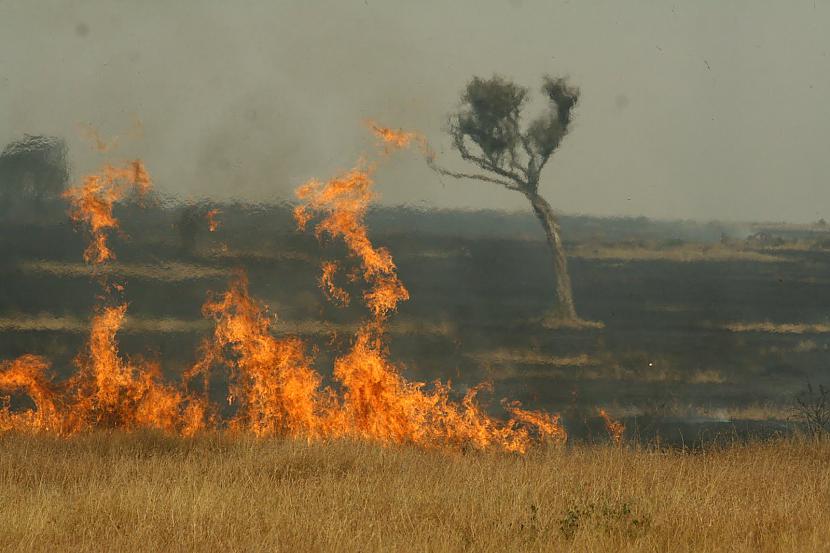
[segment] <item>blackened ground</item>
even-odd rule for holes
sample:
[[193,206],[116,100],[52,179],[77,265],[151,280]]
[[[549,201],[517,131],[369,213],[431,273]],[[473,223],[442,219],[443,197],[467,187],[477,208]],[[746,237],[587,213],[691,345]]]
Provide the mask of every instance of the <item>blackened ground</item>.
[[[570,221],[570,265],[577,308],[582,319],[603,322],[604,328],[549,329],[539,322],[552,307],[553,275],[541,230],[535,233],[532,219],[504,220],[515,233],[487,231],[495,216],[465,214],[465,230],[454,229],[447,215],[407,213],[397,220],[387,211],[374,215],[373,240],[391,250],[412,297],[394,317],[390,333],[391,356],[409,378],[451,380],[459,392],[484,379],[494,382],[493,405],[502,397],[521,400],[528,407],[561,411],[573,435],[604,436],[596,409],[602,407],[625,420],[630,437],[693,441],[702,434],[766,433],[783,430],[793,397],[808,382],[829,382],[830,252],[810,247],[748,247],[745,241],[712,242],[709,228],[615,220]],[[233,268],[244,268],[250,276],[252,294],[266,302],[281,321],[278,332],[299,332],[318,348],[317,366],[325,374],[330,373],[334,355],[348,348],[350,333],[366,314],[356,301],[346,310],[329,305],[316,285],[319,263],[325,259],[344,260],[344,248],[295,231],[287,209],[223,206],[217,233],[190,226],[186,237],[180,230],[181,209],[122,209],[123,234],[112,239],[118,258],[110,278],[124,282],[131,320],[119,337],[123,353],[159,358],[171,379],[194,361],[199,341],[211,330],[199,311],[209,292],[222,292]],[[85,238],[67,222],[50,225],[5,225],[0,236],[0,358],[8,359],[29,351],[50,356],[59,375],[71,373],[73,356],[83,347],[86,325],[100,289],[80,260]],[[757,330],[736,331],[734,324],[770,323]],[[360,288],[342,282],[359,300]],[[404,222],[414,230],[402,232]]]

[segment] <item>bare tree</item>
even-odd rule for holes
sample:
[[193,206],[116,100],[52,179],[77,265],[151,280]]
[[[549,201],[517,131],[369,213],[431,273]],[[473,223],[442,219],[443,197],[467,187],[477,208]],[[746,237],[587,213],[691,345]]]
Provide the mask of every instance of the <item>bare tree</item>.
[[555,319],[577,321],[569,273],[559,224],[551,206],[539,193],[540,176],[543,169],[569,130],[573,109],[579,98],[579,89],[568,85],[565,79],[546,76],[543,80],[542,90],[547,100],[546,110],[524,127],[521,122],[522,111],[528,100],[528,90],[496,75],[489,79],[475,77],[468,83],[462,96],[460,110],[450,115],[448,130],[455,148],[464,160],[482,169],[485,173],[467,173],[451,171],[438,166],[432,156],[428,156],[429,165],[440,174],[461,179],[472,179],[501,185],[525,195],[544,229],[551,252],[556,282],[555,288],[556,300]]
[[793,408],[792,418],[801,423],[809,435],[820,437],[830,433],[830,389],[820,384],[816,390],[808,380],[807,389],[796,396]]

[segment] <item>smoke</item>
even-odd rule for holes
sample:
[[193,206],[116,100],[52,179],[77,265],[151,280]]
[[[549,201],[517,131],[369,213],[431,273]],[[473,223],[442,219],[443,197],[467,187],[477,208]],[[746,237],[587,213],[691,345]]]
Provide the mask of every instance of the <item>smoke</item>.
[[[334,174],[348,167],[364,145],[358,123],[369,116],[395,127],[420,129],[440,153],[445,114],[452,111],[466,82],[474,75],[500,74],[534,88],[542,75],[568,76],[583,92],[572,134],[542,182],[542,192],[556,193],[556,207],[566,212],[706,218],[816,221],[830,198],[825,182],[830,170],[824,151],[830,129],[825,103],[830,77],[824,69],[830,44],[815,22],[827,17],[822,6],[756,5],[748,15],[739,6],[606,6],[599,10],[579,3],[545,2],[457,4],[451,7],[425,1],[416,5],[361,0],[326,4],[248,2],[244,9],[225,2],[169,3],[148,9],[139,3],[45,2],[0,2],[0,145],[29,133],[66,138],[77,176],[97,168],[100,155],[79,130],[79,124],[95,127],[105,145],[121,137],[110,156],[137,155],[154,168],[159,190],[182,197],[230,196],[253,201],[289,197],[290,188],[314,175]],[[422,203],[444,207],[527,209],[522,198],[496,188],[469,183],[444,184],[415,160],[383,171],[382,204]],[[778,82],[800,100],[788,110],[769,110],[779,103],[779,88],[758,83]],[[143,138],[126,137],[136,117],[145,124]],[[793,28],[789,41],[763,41]]]
[[[14,86],[0,87],[4,115],[11,124],[0,132],[0,144],[28,131],[66,137],[78,176],[98,167],[101,157],[139,156],[154,168],[160,192],[192,200],[204,198],[270,201],[289,198],[294,186],[316,174],[331,174],[348,166],[367,142],[359,123],[368,116],[389,116],[402,126],[429,113],[439,122],[445,109],[430,89],[408,87],[405,65],[412,67],[418,52],[397,38],[406,33],[384,15],[369,21],[347,7],[329,6],[323,19],[318,9],[298,6],[252,5],[241,11],[218,4],[174,5],[151,11],[126,4],[117,7],[96,3],[54,7],[58,14],[20,7],[7,7],[2,14],[20,22],[30,34],[34,28],[52,38],[46,51],[33,49],[19,59],[11,59],[3,72],[13,76]],[[129,132],[137,119],[143,124],[142,137]],[[380,41],[355,40],[370,30]],[[6,35],[4,41],[23,43],[24,37]],[[64,62],[54,68],[53,55],[60,55]]]

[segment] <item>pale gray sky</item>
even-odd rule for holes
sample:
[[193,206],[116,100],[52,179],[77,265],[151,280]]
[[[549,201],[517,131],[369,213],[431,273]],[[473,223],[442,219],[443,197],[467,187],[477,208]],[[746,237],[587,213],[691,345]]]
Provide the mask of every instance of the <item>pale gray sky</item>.
[[[348,166],[373,143],[361,122],[366,118],[422,132],[436,145],[447,144],[441,127],[470,76],[499,73],[538,91],[541,74],[566,75],[583,90],[572,132],[546,169],[541,189],[558,210],[574,213],[708,219],[809,221],[830,216],[830,32],[830,3],[814,0],[786,2],[574,2],[517,0],[500,2],[364,1],[314,2],[0,1],[0,143],[27,133],[48,133],[67,137],[76,174],[92,168],[103,159],[143,157],[160,190],[185,197],[237,197],[249,200],[289,198],[295,185],[312,176],[324,178]],[[526,209],[525,199],[493,185],[440,180],[413,154],[399,154],[377,174],[383,203],[446,207]],[[79,130],[81,124],[93,124],[104,138],[122,135],[117,151],[96,155]],[[131,131],[137,118],[143,125],[143,136]],[[456,158],[447,150],[447,165]]]

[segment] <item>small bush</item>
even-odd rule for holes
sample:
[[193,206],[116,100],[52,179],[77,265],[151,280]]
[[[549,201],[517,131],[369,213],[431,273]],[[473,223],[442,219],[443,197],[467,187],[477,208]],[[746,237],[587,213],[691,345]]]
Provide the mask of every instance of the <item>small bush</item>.
[[618,535],[633,539],[642,536],[650,526],[651,520],[649,516],[640,512],[628,502],[604,501],[600,503],[590,502],[569,505],[559,523],[559,528],[562,535],[569,539],[573,538],[577,531],[581,528],[594,532],[599,531],[609,535]]
[[814,437],[819,438],[830,434],[830,389],[820,384],[816,390],[808,381],[806,390],[801,392],[795,397],[792,418],[803,426],[807,433]]

